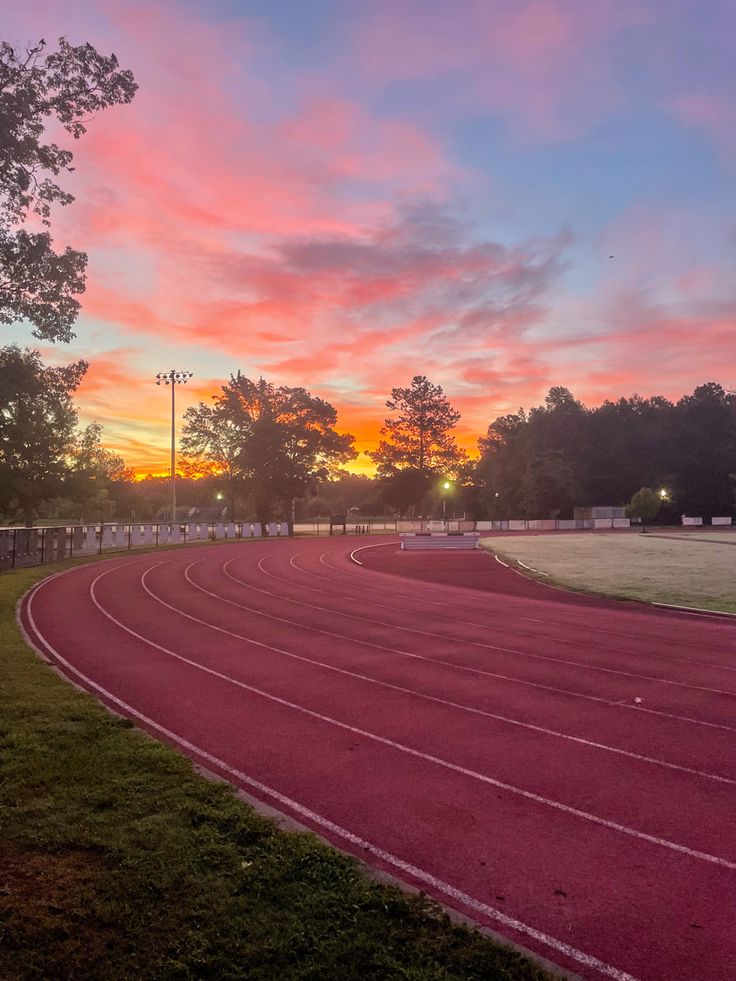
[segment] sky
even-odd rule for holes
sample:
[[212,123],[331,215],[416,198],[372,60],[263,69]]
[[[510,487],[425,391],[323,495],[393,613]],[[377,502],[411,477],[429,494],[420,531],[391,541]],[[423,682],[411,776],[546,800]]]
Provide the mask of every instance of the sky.
[[391,389],[425,373],[462,413],[458,440],[470,451],[495,417],[540,403],[551,385],[564,385],[588,405],[635,393],[676,398],[708,380],[736,389],[736,5],[730,0],[154,0],[134,4],[116,0],[28,0],[0,18],[0,35],[16,44],[64,36],[116,55],[141,86],[132,105],[105,110],[74,145],[76,169],[66,182],[77,201],[54,212],[54,241],[88,251],[88,287],[72,344],[42,345],[22,326],[0,326],[1,343],[33,343],[51,363],[85,357],[91,364],[77,398],[82,421],[103,423],[106,443],[141,474],[167,472],[169,430],[168,391],[155,386],[156,372],[173,368],[195,372],[188,386],[177,390],[178,408],[212,397],[235,371],[309,389],[338,408],[338,429],[356,434],[356,470],[368,470]]

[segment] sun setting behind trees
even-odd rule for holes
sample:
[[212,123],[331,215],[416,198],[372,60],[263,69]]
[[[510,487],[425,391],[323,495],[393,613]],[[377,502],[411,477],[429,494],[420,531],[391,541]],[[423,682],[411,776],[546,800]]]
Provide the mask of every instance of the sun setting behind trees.
[[[360,454],[350,467],[367,469],[379,439],[386,394],[419,372],[441,386],[461,416],[456,443],[470,453],[491,419],[540,403],[551,386],[563,384],[588,406],[636,392],[676,400],[706,380],[734,387],[721,354],[731,343],[734,319],[730,94],[734,88],[730,4],[708,2],[709,16],[697,17],[684,4],[510,3],[461,3],[454,15],[443,4],[324,5],[319,19],[309,19],[309,4],[259,5],[254,13],[225,3],[99,5],[82,0],[74,5],[13,5],[4,12],[4,35],[17,51],[43,36],[50,56],[64,35],[75,48],[90,43],[103,59],[114,53],[139,87],[132,101],[95,113],[79,141],[58,132],[44,141],[74,152],[73,172],[50,176],[75,202],[52,207],[54,248],[87,253],[86,293],[69,292],[68,302],[82,304],[73,354],[91,365],[76,395],[83,423],[101,421],[109,445],[140,474],[167,472],[167,424],[149,373],[170,360],[196,367],[195,386],[182,397],[182,408],[209,399],[233,370],[311,391],[336,407]],[[34,343],[28,324],[4,327],[7,342]],[[63,362],[64,354],[49,346],[41,355]]]

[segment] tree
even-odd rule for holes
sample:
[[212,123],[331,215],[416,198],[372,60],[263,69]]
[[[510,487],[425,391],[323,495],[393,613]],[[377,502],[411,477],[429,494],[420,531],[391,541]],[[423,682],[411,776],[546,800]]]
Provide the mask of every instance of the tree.
[[67,494],[77,502],[84,517],[85,511],[95,516],[112,517],[118,506],[127,504],[130,511],[134,496],[128,492],[134,477],[134,470],[127,466],[121,456],[102,447],[102,425],[94,421],[77,434],[70,462],[70,471],[66,481]]
[[412,511],[424,498],[433,485],[428,473],[424,473],[413,467],[404,467],[386,479],[381,491],[380,499],[383,503],[396,510],[402,515]]
[[719,384],[711,382],[697,387],[692,394],[682,398],[675,407],[673,426],[673,441],[678,450],[673,456],[672,466],[677,505],[684,511],[703,516],[730,514],[733,505],[729,476],[736,462],[736,395],[727,393]]
[[202,403],[186,409],[181,441],[182,450],[194,456],[196,460],[187,462],[187,468],[199,468],[201,477],[204,467],[208,468],[210,476],[219,476],[227,489],[230,519],[234,517],[237,497],[244,488],[244,476],[240,463],[240,456],[244,438],[243,425],[244,421],[237,412],[233,412],[226,398],[216,397],[213,406]]
[[[386,479],[385,500],[405,501],[407,494],[414,486],[417,494],[412,503],[418,504],[431,481],[442,476],[455,477],[467,455],[457,446],[452,432],[460,418],[460,413],[453,409],[441,387],[433,384],[424,376],[415,375],[408,388],[393,388],[386,406],[394,415],[387,418],[381,432],[383,437],[376,450],[368,454],[377,465],[378,477]],[[399,477],[402,471],[414,471],[415,477]],[[395,495],[390,488],[390,482],[397,482]]]
[[626,509],[627,517],[640,519],[642,523],[642,533],[647,533],[647,523],[652,521],[657,515],[660,509],[662,501],[659,495],[655,491],[648,487],[643,487],[633,495],[629,504]]
[[7,516],[19,512],[27,525],[31,525],[41,502],[62,493],[64,480],[76,447],[77,414],[72,401],[72,394],[78,387],[87,369],[87,363],[81,360],[65,366],[53,368],[45,367],[38,352],[10,346],[0,349],[0,507]]
[[182,444],[188,452],[196,453],[217,464],[226,465],[233,480],[237,481],[249,497],[258,520],[267,521],[280,506],[282,513],[290,511],[295,499],[302,496],[318,480],[324,480],[336,472],[340,465],[356,456],[351,435],[338,433],[335,428],[338,416],[334,407],[301,388],[277,387],[261,378],[256,383],[238,372],[214,399],[214,406],[209,407],[202,403],[185,414]]
[[68,205],[74,199],[55,179],[63,171],[72,172],[73,153],[53,142],[43,142],[47,120],[60,125],[74,140],[84,135],[89,117],[111,105],[131,102],[137,87],[130,71],[119,70],[116,55],[102,56],[89,43],[73,47],[63,36],[58,43],[58,50],[47,54],[45,40],[21,51],[4,42],[0,43],[0,323],[10,324],[23,319],[32,323],[34,336],[51,341],[69,341],[81,305],[76,297],[85,290],[86,254],[68,247],[57,254],[48,231],[29,231],[21,226],[30,219],[49,227],[52,204]]

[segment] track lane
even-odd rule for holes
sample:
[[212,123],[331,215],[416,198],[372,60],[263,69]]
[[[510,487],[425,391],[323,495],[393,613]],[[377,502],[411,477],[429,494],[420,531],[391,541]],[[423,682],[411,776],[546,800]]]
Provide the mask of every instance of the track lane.
[[[531,585],[538,588],[538,594],[524,600],[524,613],[515,610],[512,598],[504,596],[501,602],[495,602],[495,594],[484,589],[480,600],[477,591],[424,582],[422,593],[432,591],[431,599],[407,593],[398,586],[391,590],[392,609],[417,611],[417,604],[427,606],[427,616],[441,616],[443,611],[470,623],[473,616],[476,626],[502,631],[514,630],[518,636],[538,636],[566,644],[593,647],[600,651],[612,650],[619,654],[641,654],[642,641],[647,645],[646,658],[709,667],[714,670],[736,672],[736,641],[732,624],[722,620],[690,622],[677,613],[634,603],[617,603],[587,596],[577,597],[585,601],[581,608],[562,609],[559,600],[548,599],[550,591],[568,596],[575,595],[525,578],[515,573],[524,587]],[[298,553],[289,560],[289,569],[304,574],[293,582],[305,588],[309,585],[333,595],[358,584],[362,573],[337,549],[331,553],[342,560],[342,567],[330,566],[324,560],[330,553]],[[629,629],[614,629],[602,626],[598,615],[601,611],[595,603],[601,603],[605,622],[611,623],[610,609],[617,611],[616,621],[628,625]],[[673,650],[696,651],[708,656],[708,660],[700,660],[685,653],[674,655]],[[395,560],[415,562],[417,555],[397,553],[390,556]],[[498,570],[490,578],[490,582],[510,578],[509,572]],[[491,555],[477,553],[472,561],[491,562]],[[384,574],[388,580],[398,581],[406,588],[407,581],[394,574]],[[381,546],[371,561],[376,562],[383,549],[396,548],[388,543]],[[364,602],[373,588],[366,584],[362,590]],[[576,638],[569,637],[571,623],[576,629]],[[407,600],[406,605],[396,605],[397,598]],[[328,572],[338,572],[339,578],[328,576]],[[373,574],[378,571],[374,565],[368,567]],[[384,585],[380,591],[386,596],[388,591]],[[567,636],[551,631],[567,631]],[[544,634],[533,633],[543,628]]]
[[[350,642],[349,650],[342,644],[337,647],[337,664],[346,667],[354,666],[361,651],[369,656],[359,657],[358,665],[394,683],[415,684],[421,679],[424,689],[436,695],[449,693],[480,709],[502,711],[508,716],[510,707],[525,717],[530,714],[530,693],[528,685],[522,685],[521,698],[518,683],[489,670],[470,668],[464,665],[400,648],[394,639],[390,646],[340,633],[337,627],[306,625],[292,609],[288,617],[283,609],[269,610],[243,603],[240,591],[232,589],[229,582],[221,577],[217,567],[195,561],[184,574],[188,582],[206,596],[215,597],[233,609],[308,632],[314,641],[324,644],[325,640]],[[652,743],[658,748],[658,754],[670,763],[702,770],[702,760],[706,758],[717,773],[731,780],[736,774],[732,734],[697,732],[686,742],[687,762],[672,761],[672,742],[678,736],[674,726],[646,717],[643,735],[633,728],[612,699],[599,698],[597,711],[589,713],[582,731],[563,733],[557,735],[593,740],[606,736],[614,741],[617,749],[639,755],[652,755]],[[532,719],[540,717],[540,724],[558,724],[569,716],[565,695],[550,686],[531,690],[540,696],[536,703],[531,699]],[[614,720],[601,718],[601,707],[613,709]],[[231,615],[231,622],[236,628],[240,623],[238,615]],[[225,612],[218,608],[217,618],[225,617]],[[425,669],[421,675],[416,674],[421,664]],[[643,741],[631,741],[632,734]],[[376,657],[376,652],[390,657]]]
[[608,666],[543,653],[543,649],[521,644],[511,647],[479,639],[476,632],[467,629],[460,620],[453,629],[448,622],[442,631],[430,629],[423,616],[409,611],[391,619],[369,615],[364,603],[362,614],[354,604],[347,611],[341,596],[324,597],[316,601],[281,596],[275,589],[257,585],[259,571],[278,583],[283,578],[268,570],[272,554],[259,559],[257,570],[252,570],[247,580],[226,570],[226,574],[238,584],[264,596],[281,605],[285,600],[299,609],[306,622],[320,622],[325,615],[336,621],[344,621],[340,627],[356,639],[363,636],[380,638],[387,630],[401,639],[402,646],[483,668],[492,666],[494,670],[539,684],[549,683],[551,675],[559,686],[596,698],[602,690],[610,693],[610,701],[630,702],[633,706],[637,697],[650,709],[691,717],[703,716],[704,721],[728,727],[732,724],[736,697],[736,685],[728,688],[711,688],[659,676],[645,675]]
[[[95,636],[83,651],[76,648],[79,630],[67,633],[57,625],[70,608],[70,597],[57,588],[57,606],[45,600],[46,629],[61,633],[61,641],[88,661],[87,670],[105,672],[109,684],[129,686],[148,712],[169,714],[180,729],[189,726],[214,756],[224,748],[230,768],[245,760],[265,780],[277,774],[285,781],[277,792],[295,789],[316,807],[324,801],[328,820],[369,822],[361,826],[368,841],[371,827],[396,840],[421,871],[422,855],[439,863],[429,872],[457,883],[458,870],[468,877],[468,895],[488,899],[495,888],[513,895],[517,915],[525,908],[535,914],[539,928],[556,929],[568,940],[571,917],[576,931],[583,927],[598,946],[591,951],[627,969],[647,968],[646,977],[669,977],[666,973],[651,973],[652,955],[636,949],[636,934],[643,917],[672,935],[665,958],[677,956],[693,968],[692,977],[715,978],[729,923],[725,915],[710,916],[708,950],[693,952],[685,919],[703,919],[716,898],[732,887],[732,871],[720,869],[685,875],[680,863],[696,861],[686,855],[652,863],[649,843],[626,844],[624,859],[618,847],[602,843],[612,829],[571,835],[565,819],[540,819],[533,811],[539,804],[528,800],[522,808],[510,806],[494,792],[478,791],[477,781],[453,771],[439,779],[425,759],[397,762],[394,747],[364,749],[365,736],[354,733],[360,745],[345,747],[341,737],[314,732],[322,723],[315,719],[304,727],[279,708],[256,706],[257,698],[240,688],[236,697],[223,689],[233,683],[213,676],[202,681],[200,669],[176,661],[174,670],[155,663],[145,642],[125,643],[116,638],[113,657],[108,643],[101,648],[99,626],[92,611],[76,603]],[[233,648],[205,640],[212,627],[194,629],[171,610],[171,620],[143,606],[144,594],[134,591],[123,575],[122,585],[104,592],[103,600],[128,619],[138,617],[146,629],[175,640],[206,664],[253,672],[300,694],[313,684],[317,666],[308,666],[303,674],[278,666],[273,656],[255,655],[246,642],[232,638]],[[354,717],[358,709],[366,713],[360,718],[396,730],[406,700],[417,696],[393,694],[378,701],[357,694],[366,683],[354,679],[336,688],[333,671],[329,679],[321,677],[314,698],[330,700]],[[458,732],[454,749],[488,760],[484,731],[456,721],[457,709],[444,709],[448,716],[421,713],[401,735],[416,737],[440,723]],[[546,886],[563,874],[575,880],[581,867],[592,872],[596,888],[571,902],[547,898]],[[172,579],[157,565],[149,576],[173,603],[196,602],[182,587],[183,556],[177,556]],[[516,740],[520,770],[524,757],[550,755],[542,746],[552,738],[543,736],[521,749],[522,740]],[[438,827],[463,827],[462,840],[437,849]],[[642,868],[625,887],[636,892],[620,910],[621,884],[636,864]],[[519,841],[545,842],[528,861],[520,854]],[[338,656],[347,642],[342,641],[333,648],[320,644],[319,656]],[[550,776],[557,785],[565,785],[564,766]],[[355,794],[371,802],[356,813]],[[287,636],[305,643],[300,631],[290,627]],[[480,862],[489,860],[493,870],[492,882]],[[214,598],[206,616],[219,619]],[[241,632],[248,614],[235,611]],[[677,896],[677,916],[667,905],[671,896]],[[653,918],[651,906],[659,895],[658,915]],[[220,561],[223,554],[219,547],[211,552]],[[613,786],[623,779],[611,774]],[[253,736],[264,726],[265,737]],[[390,668],[389,655],[380,662]],[[652,808],[642,805],[648,819]],[[680,895],[687,880],[687,896]],[[200,671],[196,681],[189,671]]]

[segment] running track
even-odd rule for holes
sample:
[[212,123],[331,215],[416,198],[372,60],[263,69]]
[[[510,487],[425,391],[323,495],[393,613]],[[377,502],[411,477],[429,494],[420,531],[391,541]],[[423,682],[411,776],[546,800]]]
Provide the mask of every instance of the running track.
[[41,583],[22,603],[21,620],[34,645],[76,682],[146,729],[343,848],[400,877],[481,923],[586,978],[719,981],[736,978],[736,714],[736,623],[578,597],[528,581],[483,553],[401,555],[394,540],[358,552],[360,567],[349,556],[365,539],[255,541],[117,558],[68,571]]

